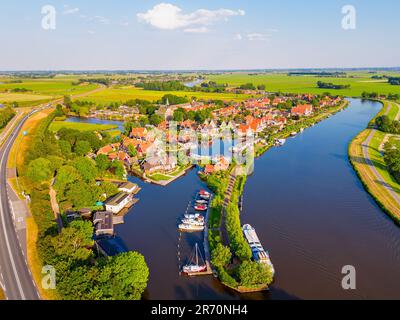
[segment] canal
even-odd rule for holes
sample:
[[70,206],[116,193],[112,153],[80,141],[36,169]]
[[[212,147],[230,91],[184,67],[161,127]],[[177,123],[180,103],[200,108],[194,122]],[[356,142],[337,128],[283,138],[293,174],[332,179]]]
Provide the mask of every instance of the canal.
[[[351,99],[350,107],[289,140],[283,147],[273,148],[256,160],[254,174],[248,178],[244,195],[244,207],[241,220],[254,226],[265,248],[269,251],[276,270],[276,277],[269,293],[240,295],[224,288],[213,276],[202,278],[187,278],[179,275],[179,267],[190,255],[192,248],[196,242],[201,243],[202,235],[180,235],[177,229],[178,218],[183,214],[198,189],[205,187],[194,170],[165,188],[145,183],[135,178],[130,178],[144,189],[138,194],[140,201],[126,217],[124,225],[118,226],[116,231],[130,250],[136,250],[144,255],[150,269],[150,279],[145,299],[351,299],[374,298],[400,298],[400,230],[379,208],[365,191],[349,163],[346,151],[351,140],[366,127],[371,118],[379,111],[381,104]],[[342,268],[347,264],[356,268],[356,291],[342,290]]]

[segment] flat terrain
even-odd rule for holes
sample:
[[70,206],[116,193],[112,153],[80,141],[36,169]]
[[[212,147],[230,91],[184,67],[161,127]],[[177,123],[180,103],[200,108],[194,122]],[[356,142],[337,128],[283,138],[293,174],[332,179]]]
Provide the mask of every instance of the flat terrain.
[[141,99],[151,101],[156,101],[161,99],[164,95],[169,94],[190,98],[195,97],[199,99],[209,100],[211,99],[231,101],[243,101],[253,96],[219,93],[190,92],[180,91],[154,91],[131,87],[122,87],[120,88],[109,88],[97,93],[92,94],[84,98],[79,98],[79,100],[94,102],[100,104],[105,104],[113,102],[120,102],[122,103],[134,99]]
[[[396,93],[400,93],[400,86],[394,86],[387,83],[387,80],[375,80],[370,78],[375,74],[359,72],[361,73],[348,73],[349,77],[345,78],[305,76],[288,76],[287,73],[252,74],[246,73],[236,73],[216,75],[208,75],[207,79],[221,83],[226,83],[230,86],[238,86],[247,83],[252,83],[256,85],[262,84],[266,85],[266,90],[270,92],[304,93],[317,94],[321,94],[325,92],[353,97],[361,96],[363,91],[370,92],[377,92],[383,94]],[[327,82],[344,85],[352,85],[349,89],[340,90],[328,89],[321,89],[317,88],[317,81]],[[400,74],[390,74],[394,76],[400,77]],[[390,75],[388,72],[384,75]]]
[[49,130],[53,132],[58,132],[61,128],[76,129],[74,130],[85,131],[105,131],[117,128],[118,126],[114,125],[102,124],[98,124],[82,123],[59,121],[55,121],[50,125]]

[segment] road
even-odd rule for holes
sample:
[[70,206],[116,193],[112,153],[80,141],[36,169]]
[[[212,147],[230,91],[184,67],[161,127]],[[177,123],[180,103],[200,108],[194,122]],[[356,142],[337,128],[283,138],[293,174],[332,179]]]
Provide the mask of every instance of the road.
[[40,299],[37,289],[27,264],[26,258],[24,252],[21,247],[19,239],[15,228],[14,215],[11,208],[8,194],[7,175],[7,162],[10,151],[18,133],[29,116],[28,114],[22,120],[14,129],[4,144],[0,151],[0,242],[0,280],[1,286],[8,300],[36,300]]
[[[379,173],[370,157],[369,151],[370,145],[371,142],[376,132],[377,132],[376,129],[372,129],[370,133],[367,138],[362,145],[362,149],[363,155],[367,164],[369,165],[377,181],[379,181],[389,193],[399,206],[400,206],[400,197],[399,195],[393,187],[388,183],[385,180],[380,173]],[[385,115],[389,114],[389,113],[391,109],[391,105],[390,103],[385,113]],[[396,116],[396,119],[398,119],[400,114],[400,110]]]

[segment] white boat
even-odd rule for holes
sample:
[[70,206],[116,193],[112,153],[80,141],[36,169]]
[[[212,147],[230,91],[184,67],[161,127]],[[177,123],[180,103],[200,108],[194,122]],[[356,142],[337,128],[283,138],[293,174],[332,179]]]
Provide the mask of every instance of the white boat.
[[286,139],[277,139],[275,143],[277,146],[282,146],[286,143]]
[[244,236],[248,243],[250,247],[252,252],[253,258],[256,262],[269,266],[271,270],[273,275],[275,274],[275,270],[268,253],[262,246],[254,228],[251,225],[247,224],[242,227],[242,229]]
[[301,128],[300,131],[301,133],[304,132],[304,128]]
[[293,137],[297,135],[297,132],[292,132],[290,135]]
[[209,201],[205,200],[196,200],[196,203],[199,204],[208,204]]
[[200,217],[204,219],[204,218],[201,214],[197,213],[193,214],[186,214],[185,213],[184,218],[189,219],[193,219],[200,218]]
[[182,271],[188,275],[206,271],[207,270],[207,266],[204,261],[199,250],[198,245],[196,242],[194,253],[191,258],[189,262],[189,264],[183,266]]
[[178,229],[182,231],[193,232],[203,231],[205,227],[204,226],[198,226],[190,224],[186,224],[182,223],[183,224],[179,224]]
[[190,219],[182,219],[182,223],[184,224],[198,226],[204,226],[204,220]]

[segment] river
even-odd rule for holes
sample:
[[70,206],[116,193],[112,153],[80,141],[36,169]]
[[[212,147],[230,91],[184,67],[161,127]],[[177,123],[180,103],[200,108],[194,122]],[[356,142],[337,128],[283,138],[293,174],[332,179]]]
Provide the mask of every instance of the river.
[[[201,234],[179,236],[176,225],[178,217],[184,213],[188,204],[198,189],[204,187],[194,170],[165,188],[145,183],[135,178],[130,178],[144,189],[138,194],[140,200],[126,217],[124,225],[118,226],[116,231],[130,250],[136,250],[144,254],[150,269],[149,285],[145,295],[145,299],[343,299],[400,298],[400,229],[382,211],[365,191],[348,161],[347,148],[352,139],[365,128],[370,120],[382,108],[379,103],[350,99],[350,107],[287,141],[283,147],[273,148],[256,160],[254,174],[248,178],[244,194],[244,206],[241,220],[254,226],[263,245],[269,251],[276,270],[276,278],[269,292],[241,296],[224,288],[214,277],[188,278],[179,275],[179,265],[188,258],[195,242],[201,242]],[[356,267],[356,290],[344,291],[341,285],[342,277],[341,270],[346,264]]]

